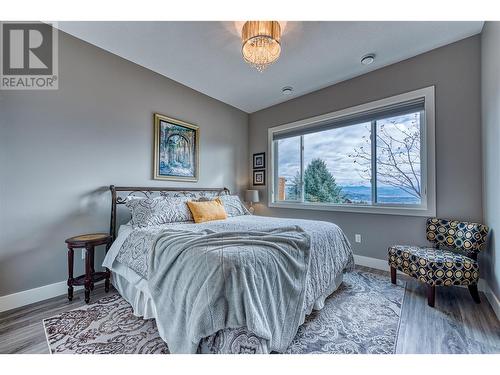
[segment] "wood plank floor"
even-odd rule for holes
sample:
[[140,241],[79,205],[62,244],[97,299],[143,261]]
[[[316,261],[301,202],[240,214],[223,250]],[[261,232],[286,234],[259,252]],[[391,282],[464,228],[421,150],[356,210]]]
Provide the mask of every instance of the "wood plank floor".
[[[31,353],[43,353],[49,354],[49,351],[43,327],[42,320],[69,310],[85,305],[83,290],[75,291],[73,301],[69,302],[65,294],[57,297],[1,313],[0,314],[0,354],[6,354]],[[105,295],[103,283],[96,285],[94,290],[91,295],[91,302],[97,300]]]
[[[437,288],[436,305],[434,309],[427,306],[425,286],[412,279],[397,275],[408,282],[402,308],[396,352],[409,354],[414,353],[442,354],[449,353],[500,353],[500,324],[485,296],[481,294],[482,303],[478,305],[473,302],[466,288],[453,287],[449,288]],[[83,305],[83,291],[75,292],[74,300],[70,303],[64,295],[0,314],[0,353],[48,353],[48,349],[42,323],[44,319]],[[91,295],[91,302],[105,295],[103,286],[99,284]],[[386,275],[389,283],[388,272],[359,267],[375,273]]]

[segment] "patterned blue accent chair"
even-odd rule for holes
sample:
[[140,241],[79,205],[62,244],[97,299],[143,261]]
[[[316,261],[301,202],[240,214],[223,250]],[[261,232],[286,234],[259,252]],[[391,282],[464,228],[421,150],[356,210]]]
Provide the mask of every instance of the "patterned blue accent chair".
[[431,242],[434,247],[423,247],[396,245],[388,248],[388,262],[390,267],[392,284],[396,284],[396,274],[398,270],[427,284],[427,297],[429,306],[434,307],[435,301],[435,286],[467,285],[473,299],[476,303],[480,303],[477,285],[479,278],[479,271],[477,259],[478,253],[485,248],[489,229],[485,224],[433,218],[428,218],[426,226],[427,240]]

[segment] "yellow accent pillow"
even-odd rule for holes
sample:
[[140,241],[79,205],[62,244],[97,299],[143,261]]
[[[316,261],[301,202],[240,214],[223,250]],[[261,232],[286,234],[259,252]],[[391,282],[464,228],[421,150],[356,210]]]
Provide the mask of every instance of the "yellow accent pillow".
[[227,214],[221,201],[218,197],[217,199],[209,201],[204,201],[198,202],[192,201],[188,201],[187,204],[191,212],[194,219],[195,223],[199,223],[209,221],[227,219]]

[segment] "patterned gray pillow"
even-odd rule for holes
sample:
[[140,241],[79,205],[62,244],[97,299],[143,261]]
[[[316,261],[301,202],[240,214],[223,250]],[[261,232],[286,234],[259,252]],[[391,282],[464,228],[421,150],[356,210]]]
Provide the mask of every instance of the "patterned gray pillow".
[[219,198],[223,204],[228,217],[240,216],[245,215],[250,215],[250,213],[243,204],[240,199],[237,195],[223,195],[219,197]]
[[127,200],[126,205],[129,209],[132,217],[131,222],[132,225],[142,227],[178,222],[188,222],[194,220],[186,202],[192,198],[186,197],[161,197],[147,198],[139,198],[135,197]]

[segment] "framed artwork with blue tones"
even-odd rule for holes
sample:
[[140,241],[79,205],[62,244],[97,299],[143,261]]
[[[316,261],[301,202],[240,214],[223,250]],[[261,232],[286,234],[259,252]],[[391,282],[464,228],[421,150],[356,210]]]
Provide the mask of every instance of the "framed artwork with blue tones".
[[160,180],[193,181],[198,181],[199,167],[199,130],[198,126],[155,113],[154,118],[154,165],[153,178]]

